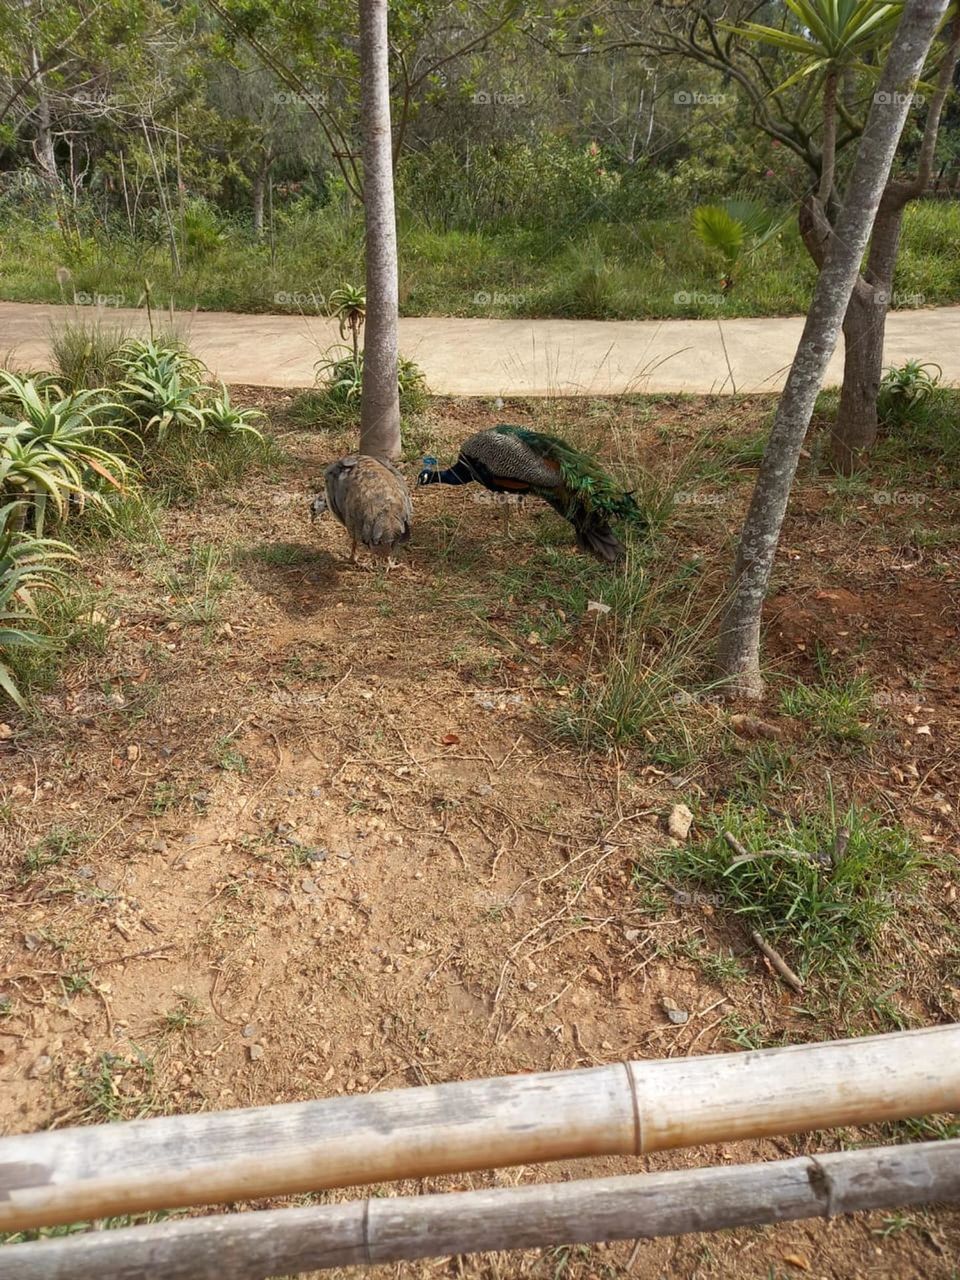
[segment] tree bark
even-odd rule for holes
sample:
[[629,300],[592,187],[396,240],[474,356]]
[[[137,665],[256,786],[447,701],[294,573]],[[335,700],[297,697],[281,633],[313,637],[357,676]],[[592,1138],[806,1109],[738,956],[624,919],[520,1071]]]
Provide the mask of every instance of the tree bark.
[[939,67],[936,88],[929,103],[916,174],[912,178],[887,182],[876,217],[865,274],[858,279],[843,325],[845,348],[843,385],[837,419],[831,431],[831,462],[839,472],[850,475],[859,468],[875,443],[878,431],[877,400],[882,374],[886,316],[892,299],[894,275],[899,249],[904,213],[909,201],[922,197],[930,182],[943,107],[952,88],[955,71],[960,57],[960,12],[954,18]]
[[361,408],[360,453],[393,459],[399,456],[401,447],[398,383],[398,266],[394,199],[388,56],[387,0],[360,0],[361,121],[363,136],[366,284],[367,309]]
[[35,153],[42,178],[52,193],[60,188],[52,130],[52,122],[49,99],[47,95],[38,55],[36,49],[31,47],[31,69],[34,79],[34,85],[37,96],[37,133],[34,145]]
[[949,0],[907,0],[860,142],[845,202],[828,245],[804,329],[778,408],[737,551],[731,597],[722,622],[718,659],[721,673],[728,678],[731,692],[754,698],[762,696],[763,684],[759,662],[761,614],[801,447],[826,370],[838,338],[906,118],[910,91],[914,87]]
[[264,217],[265,197],[270,166],[269,158],[263,157],[260,161],[252,179],[252,218],[254,236],[257,242],[263,241],[264,231]]

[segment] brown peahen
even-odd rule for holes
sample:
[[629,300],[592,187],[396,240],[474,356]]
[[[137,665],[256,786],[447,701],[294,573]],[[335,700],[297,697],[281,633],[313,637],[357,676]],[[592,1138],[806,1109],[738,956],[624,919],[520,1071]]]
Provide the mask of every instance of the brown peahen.
[[418,485],[439,484],[460,485],[476,481],[494,493],[529,494],[541,497],[573,526],[578,547],[602,561],[612,563],[624,555],[624,548],[611,528],[612,521],[621,521],[642,530],[648,525],[632,495],[621,490],[593,458],[558,438],[516,426],[500,425],[473,435],[462,446],[455,466],[442,470],[433,458],[424,458],[425,467],[418,476]]
[[333,463],[324,470],[325,494],[318,494],[311,503],[311,517],[316,520],[328,507],[351,538],[351,562],[356,563],[357,545],[362,544],[377,558],[386,558],[388,568],[392,566],[392,554],[397,546],[410,540],[412,524],[412,506],[410,494],[402,474],[389,462],[365,455],[351,455]]

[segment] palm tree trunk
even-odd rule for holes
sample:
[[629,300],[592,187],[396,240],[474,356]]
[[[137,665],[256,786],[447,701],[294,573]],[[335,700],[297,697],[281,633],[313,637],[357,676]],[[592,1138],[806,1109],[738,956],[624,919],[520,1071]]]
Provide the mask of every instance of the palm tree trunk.
[[398,457],[401,449],[398,383],[398,267],[394,199],[388,56],[387,0],[360,0],[361,115],[363,142],[367,311],[361,408],[360,452],[391,459]]
[[737,551],[732,594],[722,624],[718,658],[721,674],[728,678],[731,691],[747,697],[761,697],[763,688],[760,666],[761,614],[800,451],[826,369],[837,342],[910,104],[906,89],[914,87],[949,0],[907,0],[861,139],[844,206],[830,241],[804,329],[778,408]]

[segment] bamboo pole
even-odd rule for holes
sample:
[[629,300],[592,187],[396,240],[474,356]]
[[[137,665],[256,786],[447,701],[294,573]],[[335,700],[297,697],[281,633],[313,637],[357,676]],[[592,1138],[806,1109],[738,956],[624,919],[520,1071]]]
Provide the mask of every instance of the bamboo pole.
[[845,1152],[749,1165],[400,1198],[197,1218],[0,1247],[0,1280],[224,1280],[255,1280],[316,1270],[485,1251],[671,1235],[820,1217],[871,1209],[914,1206],[936,1200],[960,1200],[960,1140]]
[[155,1209],[208,1204],[518,1164],[612,1154],[637,1155],[652,1151],[960,1110],[960,1023],[888,1035],[751,1052],[623,1063],[582,1070],[471,1081],[312,1102],[52,1131],[0,1139],[0,1230],[14,1230]]

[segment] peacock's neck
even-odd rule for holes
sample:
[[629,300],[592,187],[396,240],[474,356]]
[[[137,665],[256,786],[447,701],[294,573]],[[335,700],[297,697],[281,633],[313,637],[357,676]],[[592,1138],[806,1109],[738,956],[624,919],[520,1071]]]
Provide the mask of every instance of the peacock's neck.
[[471,483],[475,478],[469,467],[463,460],[459,460],[454,466],[436,473],[433,482],[450,485],[459,485]]

